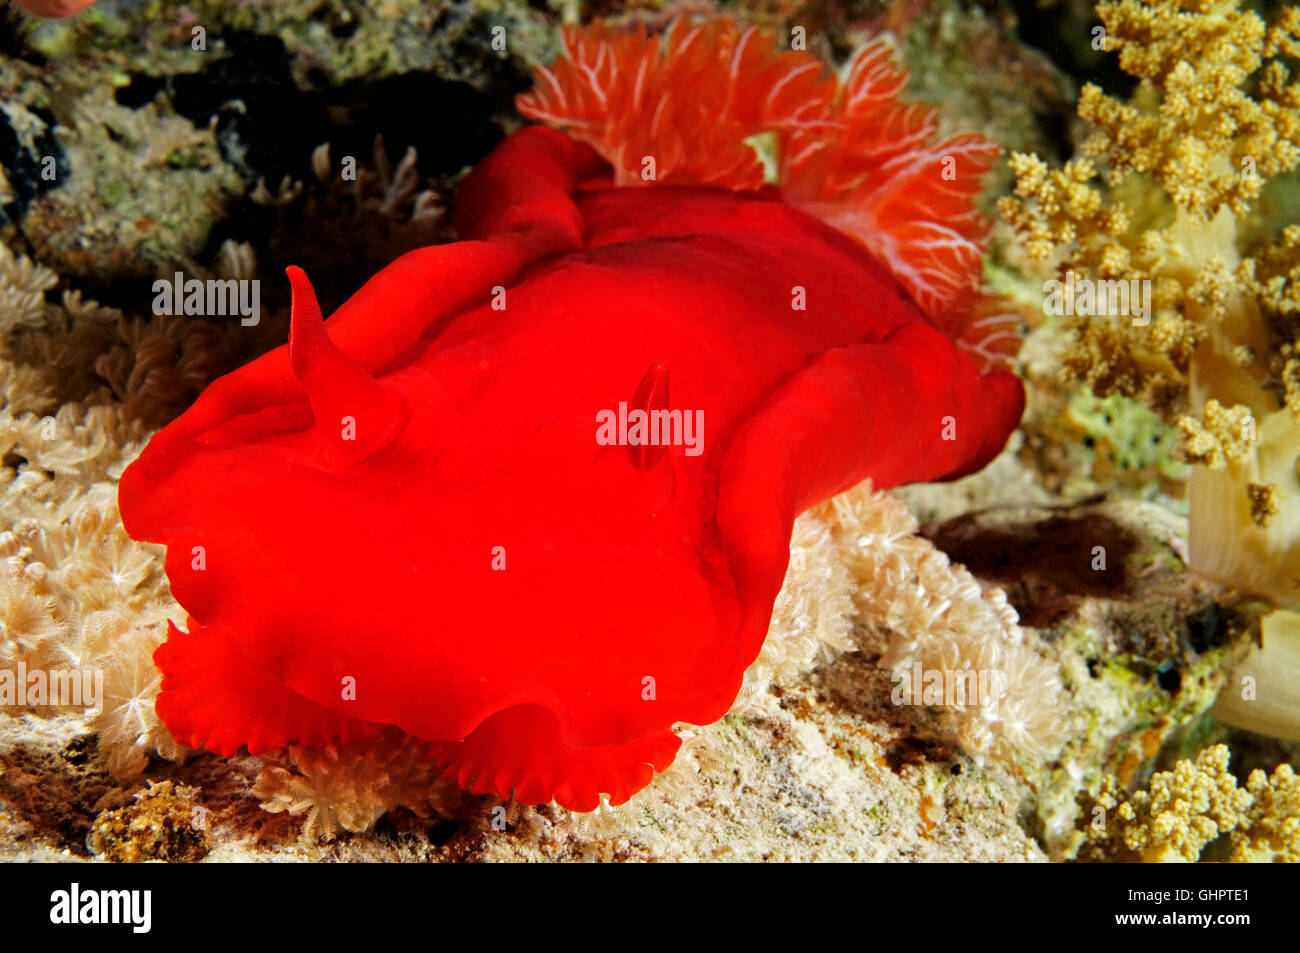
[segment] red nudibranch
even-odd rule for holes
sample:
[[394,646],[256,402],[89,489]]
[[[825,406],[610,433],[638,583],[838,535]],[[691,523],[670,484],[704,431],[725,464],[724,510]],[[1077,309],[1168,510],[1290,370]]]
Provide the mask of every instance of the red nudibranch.
[[[788,561],[792,522],[801,511],[870,477],[878,487],[955,477],[982,467],[1004,444],[1024,408],[1020,381],[993,363],[1015,337],[978,287],[986,227],[973,200],[997,149],[973,134],[935,143],[933,111],[897,101],[906,75],[879,40],[858,53],[842,83],[807,53],[779,52],[759,31],[720,21],[674,24],[662,37],[598,26],[565,31],[565,54],[520,101],[521,112],[567,131],[533,125],[508,137],[463,183],[455,215],[463,241],[413,251],[379,272],[324,324],[306,275],[290,268],[294,300],[289,343],[214,383],[187,412],[156,435],[120,481],[121,514],[133,537],[167,545],[167,575],[190,620],[155,653],[164,678],[156,709],[180,742],[221,752],[360,741],[391,725],[423,740],[462,787],[582,810],[627,800],[675,757],[675,723],[711,724],[728,710],[763,642]],[[611,446],[596,438],[599,414],[678,409],[703,426],[697,447]]]
[[95,0],[17,0],[18,4],[32,14],[48,18],[63,18],[71,16],[94,4]]

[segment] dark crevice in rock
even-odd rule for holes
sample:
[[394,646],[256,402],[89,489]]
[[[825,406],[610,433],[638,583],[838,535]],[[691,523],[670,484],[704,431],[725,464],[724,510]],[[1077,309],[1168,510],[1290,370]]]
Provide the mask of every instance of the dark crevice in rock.
[[[922,529],[923,534],[955,561],[963,564],[975,575],[1001,585],[1024,624],[1044,629],[1069,616],[1086,597],[1126,599],[1132,596],[1126,571],[1127,560],[1138,546],[1138,539],[1129,529],[1101,513],[1089,512],[1078,514],[1060,514],[1025,523],[989,525],[978,513],[968,514]],[[1104,549],[1103,559],[1098,559],[1097,547]]]
[[[60,187],[69,169],[67,158],[54,132],[55,118],[48,110],[27,106],[25,110],[40,119],[44,126],[42,130],[23,133],[15,129],[6,113],[0,109],[0,165],[4,170],[14,196],[12,201],[0,207],[0,225],[16,222],[22,217],[33,200],[42,193]],[[55,174],[52,180],[42,175],[48,157],[53,157]]]
[[[1015,15],[1017,35],[1023,43],[1040,51],[1061,69],[1080,83],[1095,83],[1109,95],[1129,98],[1137,85],[1137,79],[1120,70],[1118,53],[1093,49],[1094,30],[1102,25],[1091,4],[1068,0],[1012,0],[1009,4]],[[1079,36],[1086,36],[1089,42],[1079,43]]]
[[215,117],[218,142],[224,158],[249,180],[264,178],[273,192],[282,178],[305,179],[311,175],[310,160],[315,146],[330,141],[332,155],[370,156],[376,134],[382,134],[391,156],[400,157],[409,146],[417,149],[419,169],[424,176],[453,173],[480,160],[502,137],[502,131],[492,118],[497,102],[463,83],[448,81],[427,70],[316,89],[299,89],[291,75],[289,52],[278,38],[237,31],[223,38],[229,54],[198,73],[158,77],[139,75],[115,94],[118,103],[133,109],[152,101],[159,92],[166,92],[177,112],[203,128]]

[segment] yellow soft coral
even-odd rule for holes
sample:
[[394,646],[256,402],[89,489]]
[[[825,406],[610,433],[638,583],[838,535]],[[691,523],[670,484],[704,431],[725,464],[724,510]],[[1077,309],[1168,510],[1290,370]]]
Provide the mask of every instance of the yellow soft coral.
[[1256,436],[1254,430],[1254,419],[1248,407],[1240,404],[1227,409],[1212,398],[1206,405],[1202,421],[1183,416],[1179,423],[1184,439],[1184,457],[1188,462],[1202,464],[1213,470],[1224,470],[1229,464],[1240,465],[1246,461]]
[[1078,854],[1080,860],[1139,860],[1149,862],[1196,862],[1206,846],[1224,834],[1230,835],[1233,862],[1300,861],[1300,783],[1289,765],[1280,765],[1271,778],[1256,769],[1243,789],[1228,770],[1229,750],[1223,744],[1201,751],[1194,761],[1180,760],[1172,771],[1154,774],[1148,789],[1123,798],[1114,777],[1106,776],[1098,795],[1081,795],[1083,841]]
[[1300,91],[1280,57],[1296,44],[1294,12],[1285,12],[1269,27],[1255,13],[1239,11],[1235,0],[1123,0],[1098,6],[1110,49],[1119,49],[1121,68],[1143,80],[1132,103],[1119,102],[1089,84],[1080,96],[1079,115],[1093,127],[1080,156],[1054,172],[1035,156],[1014,155],[1010,166],[1017,176],[1016,195],[999,203],[1003,217],[1017,229],[1031,257],[1100,278],[1139,277],[1153,280],[1153,309],[1166,320],[1158,334],[1148,327],[1108,327],[1115,322],[1076,320],[1078,347],[1067,366],[1102,392],[1148,393],[1171,415],[1176,406],[1166,398],[1184,391],[1193,351],[1215,330],[1248,349],[1269,343],[1256,301],[1266,287],[1275,302],[1295,261],[1268,249],[1258,257],[1266,273],[1256,275],[1254,260],[1242,261],[1237,245],[1237,218],[1247,213],[1268,178],[1293,170],[1300,164]]
[[1247,780],[1247,790],[1253,798],[1249,824],[1232,833],[1232,861],[1237,862],[1300,862],[1300,779],[1289,764],[1277,766],[1271,777],[1256,768]]
[[[1091,127],[1080,156],[1055,173],[1033,156],[1013,157],[1017,194],[999,203],[1003,218],[1016,229],[1031,259],[1096,279],[1150,280],[1150,323],[1075,315],[1065,319],[1074,343],[1062,361],[1067,372],[1099,393],[1141,397],[1182,432],[1184,456],[1194,464],[1189,486],[1189,562],[1193,569],[1225,584],[1269,598],[1283,608],[1300,606],[1300,391],[1300,226],[1285,227],[1272,243],[1245,236],[1259,224],[1247,219],[1268,181],[1300,166],[1300,90],[1286,62],[1300,47],[1300,13],[1286,7],[1269,24],[1234,0],[1117,0],[1098,5],[1110,49],[1118,50],[1121,67],[1141,81],[1131,101],[1121,102],[1088,85],[1080,97],[1079,114]],[[1300,686],[1291,686],[1287,705],[1300,732]]]
[[[1109,48],[1118,50],[1122,70],[1143,80],[1145,94],[1158,94],[1155,103],[1124,104],[1104,95],[1096,85],[1084,86],[1078,113],[1098,130],[1084,145],[1085,153],[1108,160],[1112,182],[1135,172],[1150,174],[1180,208],[1198,218],[1211,219],[1225,206],[1242,216],[1259,195],[1264,178],[1294,169],[1300,160],[1293,88],[1288,89],[1286,66],[1276,58],[1294,44],[1295,15],[1286,13],[1270,29],[1255,13],[1240,10],[1236,0],[1121,0],[1097,6],[1107,34]],[[1267,72],[1255,90],[1246,92],[1250,81],[1267,63]]]

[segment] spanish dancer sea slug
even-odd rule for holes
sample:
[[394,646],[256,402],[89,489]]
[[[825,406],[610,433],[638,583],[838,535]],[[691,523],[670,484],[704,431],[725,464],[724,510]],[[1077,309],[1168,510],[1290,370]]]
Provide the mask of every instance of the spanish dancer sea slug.
[[96,0],[18,0],[18,5],[35,15],[48,18],[62,18],[69,17],[92,5]]
[[[421,739],[462,787],[582,810],[625,801],[673,761],[676,723],[708,724],[726,714],[762,645],[787,566],[794,517],[869,477],[877,488],[954,477],[979,469],[1001,449],[1024,408],[1020,381],[993,363],[1010,336],[978,287],[986,225],[973,201],[996,149],[973,134],[935,143],[933,111],[897,100],[906,77],[882,41],[860,50],[842,83],[808,53],[778,52],[759,32],[724,21],[674,25],[661,37],[598,26],[566,32],[566,53],[519,104],[525,114],[568,130],[530,126],[508,137],[463,183],[455,211],[462,242],[412,251],[379,272],[324,324],[307,276],[294,267],[290,342],[214,383],[186,413],[156,435],[120,481],[121,514],[131,535],[167,546],[166,573],[190,619],[155,654],[164,679],[156,710],[180,742],[223,753],[361,740],[390,725]],[[693,446],[638,443],[635,411],[672,411],[697,424]],[[597,439],[611,413],[633,422],[626,440]],[[752,137],[768,136],[766,165]]]

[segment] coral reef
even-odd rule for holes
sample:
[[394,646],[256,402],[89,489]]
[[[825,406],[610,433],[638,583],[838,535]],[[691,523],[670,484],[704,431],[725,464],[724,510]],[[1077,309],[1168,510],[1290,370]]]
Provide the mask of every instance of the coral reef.
[[[170,327],[195,329],[197,322],[135,321],[66,293],[62,309],[44,299],[58,284],[51,272],[5,251],[2,289],[11,307],[3,367],[15,391],[2,408],[8,481],[3,505],[12,529],[4,536],[6,665],[91,666],[106,673],[103,711],[89,713],[106,768],[120,778],[138,777],[152,754],[175,760],[184,757],[152,711],[159,680],[151,658],[177,608],[168,596],[158,554],[126,538],[117,517],[113,481],[148,433],[138,416],[162,415],[176,392],[212,373],[205,364],[186,374],[184,342],[178,350],[168,337]],[[861,563],[864,537],[874,539],[882,561],[865,563],[874,575],[872,599],[866,601],[877,636],[888,628],[875,607],[887,607],[899,625],[898,660],[917,658],[926,637],[923,619],[961,618],[939,632],[948,641],[925,659],[969,662],[1021,638],[1005,605],[985,600],[972,580],[914,534],[915,524],[896,500],[863,490],[834,509],[800,518],[792,543],[792,565],[763,654],[749,673],[742,709],[769,709],[772,687],[794,683],[816,665],[855,646],[854,564],[843,557],[846,546]],[[280,765],[269,759],[253,792],[272,810],[307,816],[308,838],[369,829],[382,814],[400,805],[424,814],[439,788],[430,764],[401,737],[341,760],[337,751],[290,750]],[[1017,727],[1019,718],[979,722],[970,708],[945,726],[980,753],[1011,754],[1016,743],[1038,751],[1041,742]],[[91,371],[71,396],[93,402],[67,401],[53,416],[39,417],[63,397],[41,374],[39,356],[50,351],[114,375],[118,386]],[[1035,657],[1035,678],[1011,687],[1021,693],[1043,692],[1046,713],[1057,703]],[[959,660],[956,637],[967,626],[989,641]],[[912,582],[914,572],[933,593],[927,595]],[[958,608],[949,614],[941,603],[951,597]],[[116,364],[94,356],[103,349]]]
[[[179,610],[169,598],[158,552],[126,538],[115,508],[115,479],[155,428],[176,416],[210,380],[284,339],[284,316],[274,291],[260,328],[145,316],[131,282],[180,268],[197,275],[252,278],[294,261],[324,274],[327,306],[402,250],[451,237],[442,208],[463,169],[520,119],[508,106],[530,69],[556,56],[555,12],[521,2],[234,4],[206,0],[177,11],[156,2],[99,5],[73,20],[25,25],[22,39],[34,53],[0,63],[0,667],[90,667],[104,672],[103,710],[43,706],[0,712],[0,855],[7,859],[831,860],[1296,860],[1299,804],[1291,747],[1222,726],[1220,719],[1295,738],[1298,618],[1237,595],[1187,572],[1188,561],[1210,576],[1289,602],[1295,519],[1296,294],[1300,239],[1294,220],[1298,93],[1286,71],[1298,30],[1292,7],[1271,24],[1229,2],[1114,2],[1099,9],[1113,48],[1087,56],[1092,64],[1118,60],[1140,84],[1130,100],[1088,86],[1080,102],[1084,153],[1058,169],[1069,81],[984,5],[855,4],[851,19],[827,4],[756,4],[752,13],[766,26],[808,26],[810,47],[839,59],[883,26],[897,31],[918,98],[944,103],[938,135],[974,116],[986,137],[1016,150],[1017,196],[1001,209],[1024,241],[999,247],[985,278],[1024,311],[1041,312],[1040,278],[1152,279],[1151,320],[1035,317],[1020,361],[1031,404],[1021,435],[985,472],[952,484],[852,492],[798,519],[769,637],[730,716],[708,728],[681,727],[682,763],[626,805],[587,816],[463,794],[437,777],[415,742],[394,733],[375,745],[222,759],[178,748],[152,710],[158,675],[150,656]],[[1001,666],[1019,674],[989,708],[893,704],[894,677],[919,661],[925,669]],[[425,105],[418,142],[388,116],[357,111],[368,98]],[[287,110],[238,116],[222,102],[249,97],[258,82],[282,84]],[[1062,34],[1083,49],[1084,4],[1072,4]],[[339,117],[270,137],[289,114]],[[482,95],[441,113],[434,102],[464,86]],[[209,52],[188,48],[197,24],[209,28]],[[1192,546],[1188,552],[1183,481],[1190,475]],[[254,75],[251,63],[283,59],[284,73]],[[1094,545],[1106,546],[1108,570],[1088,569]],[[455,108],[466,112],[464,136],[446,135]],[[508,50],[491,48],[491,25],[506,25]],[[667,16],[637,8],[625,16],[661,26]],[[355,179],[340,175],[345,156],[361,158]],[[581,4],[565,4],[567,23],[588,18]],[[59,276],[111,305],[91,303]]]

